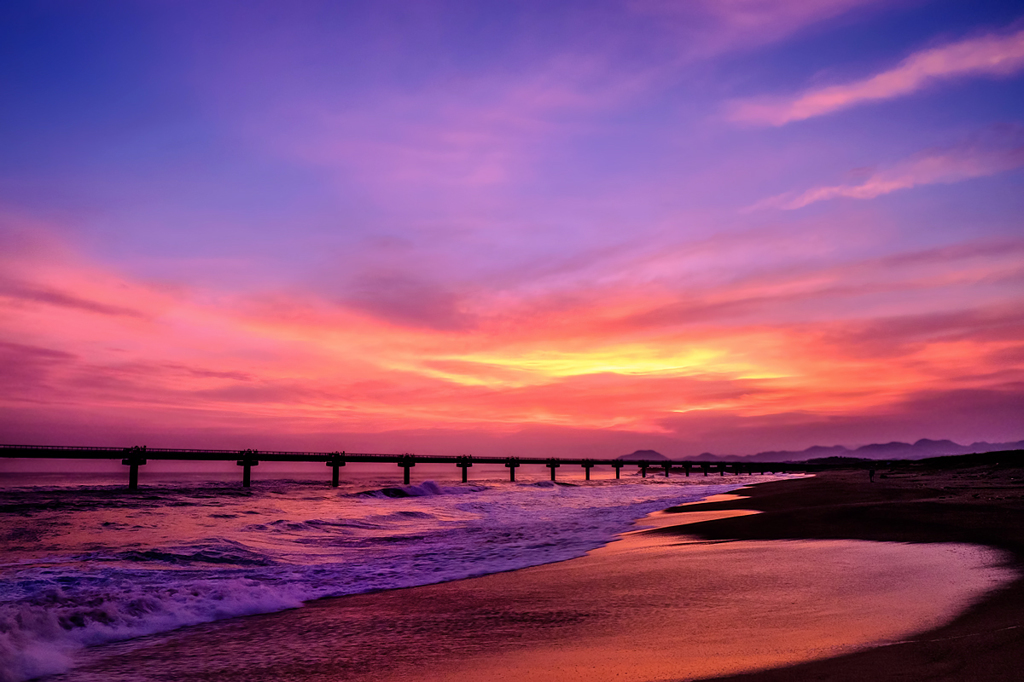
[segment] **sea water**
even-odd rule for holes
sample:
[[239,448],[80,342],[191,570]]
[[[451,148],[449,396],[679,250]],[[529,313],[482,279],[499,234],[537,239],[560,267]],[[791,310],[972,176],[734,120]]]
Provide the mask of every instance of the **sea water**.
[[69,670],[82,647],[129,639],[214,620],[295,608],[312,599],[430,584],[577,558],[604,544],[653,511],[781,476],[643,478],[624,475],[622,480],[553,482],[534,477],[514,483],[500,478],[495,474],[469,483],[426,481],[409,486],[394,485],[394,473],[351,475],[336,489],[322,481],[272,478],[242,489],[237,481],[214,481],[174,474],[148,478],[139,491],[76,475],[49,476],[41,486],[39,476],[0,473],[0,682],[18,681]]

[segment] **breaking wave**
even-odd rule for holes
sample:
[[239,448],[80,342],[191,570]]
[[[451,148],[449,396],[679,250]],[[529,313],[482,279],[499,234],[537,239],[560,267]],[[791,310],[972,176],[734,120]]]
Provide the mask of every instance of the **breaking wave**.
[[82,489],[4,491],[0,501],[16,512],[0,516],[0,537],[6,537],[11,548],[0,565],[0,682],[16,682],[69,670],[81,647],[134,638],[215,620],[294,608],[311,599],[428,584],[517,569],[577,557],[604,544],[649,512],[739,487],[634,481],[567,486],[541,483],[445,486],[429,481],[414,486],[328,489],[306,485],[262,483],[249,494],[219,494],[224,489],[165,488],[138,499],[117,490]]

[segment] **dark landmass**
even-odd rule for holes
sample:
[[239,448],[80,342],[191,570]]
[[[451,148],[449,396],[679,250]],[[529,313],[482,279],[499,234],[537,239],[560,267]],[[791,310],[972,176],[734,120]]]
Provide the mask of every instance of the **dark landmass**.
[[[871,444],[851,449],[844,446],[814,446],[798,451],[766,451],[750,455],[718,455],[707,451],[694,458],[707,461],[744,462],[800,462],[826,460],[836,458],[851,458],[865,460],[909,459],[914,460],[944,456],[963,455],[1018,450],[1024,449],[1024,441],[1000,443],[977,442],[964,446],[949,440],[920,439],[914,443],[894,442],[879,444]],[[629,461],[646,460],[651,461],[671,459],[653,450],[638,450],[633,453],[615,458]]]
[[667,460],[669,458],[654,450],[636,450],[635,452],[617,457],[616,459],[626,461],[650,461]]
[[723,456],[718,459],[733,461],[804,461],[817,458],[843,456],[877,460],[900,459],[920,459],[944,456],[973,454],[1024,449],[1024,441],[1001,443],[978,442],[964,446],[949,440],[939,440],[921,439],[913,443],[893,442],[882,444],[871,444],[852,449],[841,446],[814,446],[801,451],[767,451],[748,456]]
[[825,471],[811,478],[754,485],[741,491],[742,499],[678,507],[668,511],[703,511],[733,509],[755,509],[764,513],[649,531],[700,536],[709,540],[740,539],[853,539],[907,542],[957,542],[983,544],[1007,551],[1010,565],[1023,574],[1017,580],[978,603],[948,625],[890,645],[790,667],[719,678],[719,682],[779,682],[795,680],[906,681],[1020,680],[1024,674],[1024,452],[1017,451],[903,462],[878,470],[872,483],[864,470]]

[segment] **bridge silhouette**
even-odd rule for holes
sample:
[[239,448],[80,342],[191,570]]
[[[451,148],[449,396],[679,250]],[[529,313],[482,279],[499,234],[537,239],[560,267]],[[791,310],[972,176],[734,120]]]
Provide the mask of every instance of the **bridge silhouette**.
[[516,469],[527,464],[550,468],[550,480],[556,481],[556,470],[563,466],[581,466],[588,481],[593,467],[612,467],[618,480],[624,467],[636,467],[645,479],[649,470],[661,470],[666,478],[673,472],[690,476],[692,472],[708,476],[713,473],[726,474],[782,473],[803,470],[798,464],[777,462],[733,462],[698,460],[668,460],[572,458],[493,457],[464,455],[374,454],[370,453],[262,451],[254,449],[231,450],[150,448],[145,446],[115,447],[4,445],[0,445],[0,458],[101,460],[120,459],[122,464],[129,467],[129,490],[138,489],[139,468],[150,460],[171,461],[235,461],[242,469],[242,486],[249,487],[251,483],[251,468],[262,462],[321,462],[332,469],[331,485],[337,487],[340,482],[340,468],[350,463],[394,463],[403,469],[403,483],[409,485],[411,477],[410,470],[418,464],[453,464],[460,468],[463,482],[468,482],[468,470],[475,464],[502,464],[509,469],[509,480],[515,482]]

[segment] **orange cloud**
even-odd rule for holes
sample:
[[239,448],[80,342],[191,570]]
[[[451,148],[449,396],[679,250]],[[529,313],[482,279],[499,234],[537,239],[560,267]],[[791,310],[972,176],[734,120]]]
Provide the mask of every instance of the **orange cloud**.
[[[699,448],[714,448],[716,426],[736,422],[783,425],[794,413],[813,420],[846,419],[893,410],[917,396],[953,390],[1001,395],[1024,378],[1024,349],[1018,290],[1024,244],[978,244],[825,265],[776,264],[735,279],[694,284],[666,279],[657,285],[637,277],[638,262],[621,262],[622,274],[608,273],[612,285],[556,280],[561,289],[477,293],[464,302],[477,316],[473,326],[432,326],[297,291],[262,294],[169,288],[105,272],[80,260],[36,254],[16,273],[27,288],[44,286],[31,273],[44,273],[45,285],[96,305],[62,305],[63,300],[0,293],[0,404],[9,418],[1,433],[42,420],[92,425],[117,442],[126,432],[203,434],[221,444],[228,433],[247,448],[255,434],[300,438],[312,433],[361,434],[362,443],[395,443],[387,433],[459,432],[449,445],[544,427],[581,433],[615,431],[678,440],[680,424],[707,440]],[[666,274],[687,259],[686,248],[655,261]],[[145,311],[144,317],[109,314],[109,306]],[[729,248],[763,250],[762,243],[735,241]]]
[[742,123],[778,126],[827,114],[864,103],[891,99],[908,95],[942,81],[971,76],[1007,76],[1024,69],[1024,29],[1010,34],[990,34],[916,52],[893,68],[855,82],[811,89],[792,97],[740,101],[732,105],[729,115],[730,120]]

